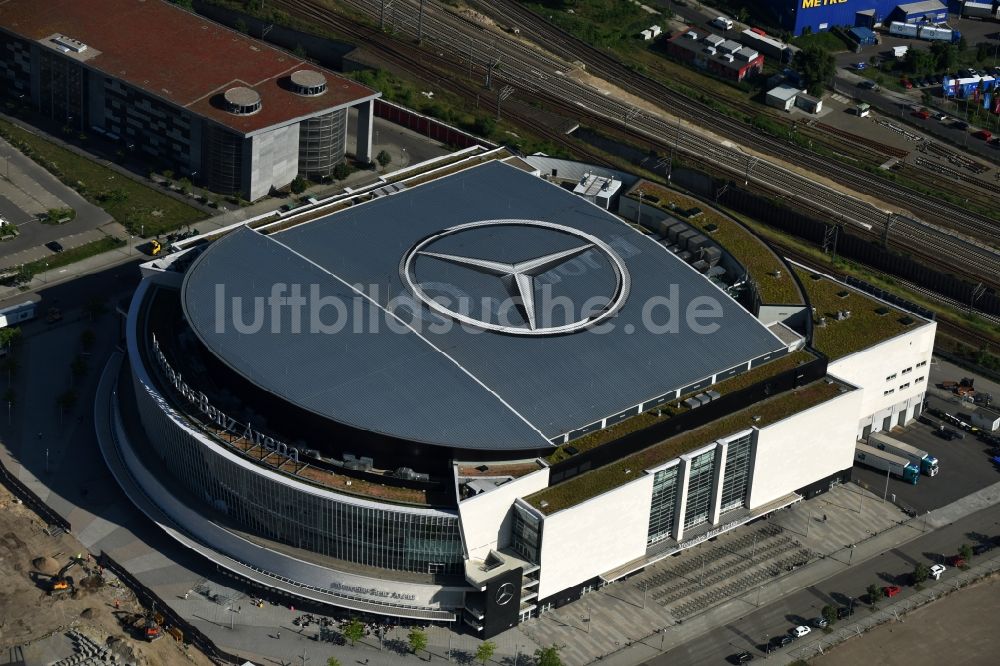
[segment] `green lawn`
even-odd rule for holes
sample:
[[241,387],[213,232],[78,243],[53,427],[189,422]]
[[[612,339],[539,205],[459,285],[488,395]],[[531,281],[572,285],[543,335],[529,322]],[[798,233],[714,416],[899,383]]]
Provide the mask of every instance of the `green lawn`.
[[101,207],[119,222],[138,233],[141,227],[147,237],[162,234],[205,218],[201,211],[123,175],[92,160],[70,151],[4,120],[0,120],[0,135],[57,177],[65,184],[75,189],[89,201]]
[[820,380],[801,388],[775,397],[690,431],[679,434],[618,461],[585,473],[526,497],[525,500],[545,514],[549,515],[578,504],[641,477],[645,470],[667,462],[691,450],[753,426],[762,428],[835,397],[841,390],[841,384]]
[[73,248],[68,249],[49,257],[25,264],[25,269],[35,274],[60,268],[82,260],[124,246],[126,241],[113,236],[107,236],[101,239]]
[[844,41],[835,34],[831,32],[820,32],[793,38],[790,43],[801,48],[809,46],[820,46],[833,53],[847,51],[847,46]]

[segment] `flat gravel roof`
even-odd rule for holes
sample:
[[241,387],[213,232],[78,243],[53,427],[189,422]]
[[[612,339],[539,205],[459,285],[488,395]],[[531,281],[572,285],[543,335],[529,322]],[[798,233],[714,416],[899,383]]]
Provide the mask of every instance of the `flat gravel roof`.
[[[341,423],[413,441],[464,449],[537,450],[625,418],[678,391],[708,384],[714,375],[759,364],[785,350],[783,343],[727,295],[653,239],[638,232],[617,217],[558,186],[499,162],[490,162],[266,236],[246,227],[214,242],[194,263],[185,277],[182,300],[188,322],[204,344],[234,370],[276,396]],[[714,331],[697,333],[683,321],[686,308],[713,303],[722,316],[700,320]],[[679,331],[654,330],[644,323],[644,311],[659,326],[665,324],[671,311],[679,318]],[[279,301],[291,294],[300,307]],[[469,320],[460,326],[453,313]]]

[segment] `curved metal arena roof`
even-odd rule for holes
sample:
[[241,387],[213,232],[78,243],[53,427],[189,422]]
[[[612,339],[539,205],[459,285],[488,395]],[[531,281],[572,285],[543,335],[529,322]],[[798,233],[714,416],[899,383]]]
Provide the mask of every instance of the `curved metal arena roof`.
[[[511,450],[538,449],[624,417],[646,403],[783,350],[783,344],[744,309],[652,238],[642,235],[611,214],[561,188],[501,162],[492,162],[266,236],[246,227],[222,238],[205,250],[185,275],[182,298],[186,318],[203,343],[236,372],[278,397],[343,424],[407,440],[462,449]],[[717,302],[722,317],[700,321],[719,324],[713,332],[696,332],[684,322],[686,309]],[[680,330],[653,330],[643,319],[665,325],[670,312],[677,318]]]

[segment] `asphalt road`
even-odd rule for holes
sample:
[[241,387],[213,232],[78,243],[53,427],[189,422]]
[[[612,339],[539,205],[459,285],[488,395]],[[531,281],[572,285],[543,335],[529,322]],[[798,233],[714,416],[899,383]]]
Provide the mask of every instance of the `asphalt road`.
[[[110,268],[61,283],[39,289],[32,293],[19,294],[0,301],[0,308],[6,307],[27,301],[42,301],[44,310],[50,307],[57,307],[67,310],[79,307],[91,299],[97,297],[108,299],[127,297],[136,287],[140,280],[139,262],[149,259],[146,257],[137,257],[132,261],[116,265]],[[114,304],[109,299],[107,307],[112,308]],[[37,313],[39,317],[44,317],[44,311]]]
[[[681,666],[687,664],[724,664],[728,656],[746,649],[759,658],[764,657],[763,644],[771,637],[787,633],[789,629],[819,615],[824,605],[848,605],[851,598],[863,597],[868,585],[874,583],[880,585],[901,584],[917,562],[934,563],[955,552],[961,543],[966,542],[975,545],[989,536],[1000,535],[1000,504],[983,510],[861,564],[852,567],[818,584],[789,595],[774,603],[755,611],[749,606],[747,616],[717,629],[647,662],[653,666]],[[855,612],[862,614],[870,612],[861,602],[855,602]],[[905,586],[896,600],[904,599],[914,591]],[[925,587],[946,583],[949,574],[946,570],[941,583],[927,582]]]

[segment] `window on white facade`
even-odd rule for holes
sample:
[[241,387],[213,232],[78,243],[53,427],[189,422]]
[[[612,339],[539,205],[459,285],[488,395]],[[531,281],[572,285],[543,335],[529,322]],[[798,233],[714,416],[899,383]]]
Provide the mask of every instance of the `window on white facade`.
[[887,396],[893,393],[894,393],[895,389],[889,389],[883,392],[883,396]]
[[909,387],[911,383],[907,382],[899,387],[900,390],[903,390]]
[[899,373],[893,373],[893,374],[886,377],[886,381],[891,381],[897,378],[897,374]]
[[926,365],[928,361],[924,360],[916,364],[916,367],[922,367]]
[[923,377],[919,377],[914,380],[914,384],[917,384],[923,382],[925,378]]
[[912,371],[914,369],[911,367],[904,369],[902,372],[904,375]]

